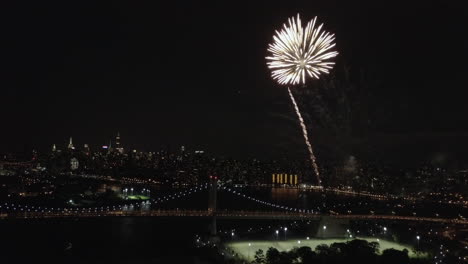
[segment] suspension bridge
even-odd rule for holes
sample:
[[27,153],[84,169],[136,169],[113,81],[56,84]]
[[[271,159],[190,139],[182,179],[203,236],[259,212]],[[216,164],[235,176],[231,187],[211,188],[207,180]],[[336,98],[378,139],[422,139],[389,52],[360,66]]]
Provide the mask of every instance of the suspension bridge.
[[[97,207],[66,207],[60,208],[54,207],[32,206],[9,203],[0,204],[0,218],[7,219],[62,218],[83,218],[106,217],[165,217],[206,218],[211,220],[211,234],[216,236],[216,227],[217,219],[248,219],[271,220],[311,220],[330,223],[334,222],[336,226],[345,224],[351,220],[378,220],[411,221],[433,223],[468,225],[468,220],[461,218],[426,217],[418,216],[391,215],[377,214],[325,214],[310,209],[296,208],[285,206],[262,200],[249,196],[229,187],[219,184],[214,178],[211,182],[169,195],[152,199],[148,201],[129,203],[122,205],[113,205]],[[246,199],[270,208],[270,211],[228,210],[219,210],[217,202],[218,190],[219,188],[236,196],[241,199]],[[170,201],[189,197],[194,194],[208,189],[209,196],[207,210],[179,209],[170,209],[158,208],[157,205]]]

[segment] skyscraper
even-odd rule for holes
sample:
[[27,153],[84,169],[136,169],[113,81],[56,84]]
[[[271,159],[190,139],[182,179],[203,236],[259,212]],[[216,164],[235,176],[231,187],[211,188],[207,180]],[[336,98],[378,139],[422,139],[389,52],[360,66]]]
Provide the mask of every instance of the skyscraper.
[[120,133],[118,132],[115,140],[116,150],[118,152],[122,154],[124,151],[123,147],[121,146],[120,137]]
[[116,138],[115,143],[116,141],[116,148],[118,149],[120,146],[120,134],[118,131]]
[[89,155],[90,151],[89,145],[88,144],[84,144],[84,149],[83,150],[86,155]]
[[69,144],[68,143],[68,148],[69,150],[73,150],[74,148],[72,140],[72,137],[70,137]]

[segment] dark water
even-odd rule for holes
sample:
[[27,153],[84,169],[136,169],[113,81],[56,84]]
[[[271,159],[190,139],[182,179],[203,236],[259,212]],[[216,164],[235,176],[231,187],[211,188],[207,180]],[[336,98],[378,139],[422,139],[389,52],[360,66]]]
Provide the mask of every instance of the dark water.
[[[44,219],[0,220],[0,263],[176,263],[197,263],[199,253],[195,247],[195,235],[205,235],[209,233],[209,219],[189,218],[120,218],[113,218]],[[190,196],[160,204],[153,205],[162,209],[195,209],[206,210],[208,206],[208,194],[205,190]],[[262,208],[258,204],[225,192],[220,191],[218,197],[218,210],[253,210]],[[249,194],[266,199],[279,200],[292,205],[297,204],[297,193],[284,193],[280,191],[272,193],[268,190],[243,190]],[[233,223],[218,221],[218,230],[226,227],[235,228],[249,225],[249,221],[237,221]],[[155,197],[175,192],[168,191],[154,190]]]
[[[97,218],[93,219],[55,219],[0,221],[0,228],[1,239],[0,246],[1,263],[165,263],[169,260],[180,262],[193,263],[193,258],[196,254],[193,243],[195,234],[203,232],[207,229],[208,220],[200,219],[124,218]],[[70,242],[72,249],[66,249]]]

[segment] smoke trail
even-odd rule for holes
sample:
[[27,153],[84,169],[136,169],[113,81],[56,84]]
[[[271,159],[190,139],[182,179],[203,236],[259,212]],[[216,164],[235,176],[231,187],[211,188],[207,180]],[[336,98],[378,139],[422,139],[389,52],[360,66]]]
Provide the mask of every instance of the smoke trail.
[[305,142],[307,146],[310,156],[311,162],[317,178],[318,184],[319,185],[321,185],[321,182],[318,167],[317,165],[315,156],[312,149],[312,146],[309,140],[307,130],[303,119],[296,102],[292,93],[289,87],[288,88],[288,92],[293,104],[297,115],[300,122],[300,126],[301,126]]

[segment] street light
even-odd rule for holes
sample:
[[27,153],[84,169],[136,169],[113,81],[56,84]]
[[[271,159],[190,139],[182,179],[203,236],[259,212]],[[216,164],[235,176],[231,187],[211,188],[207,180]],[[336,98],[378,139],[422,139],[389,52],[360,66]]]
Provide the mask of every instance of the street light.
[[418,249],[419,247],[420,241],[420,237],[418,234],[416,237],[418,244]]
[[248,253],[248,259],[250,259],[250,253],[251,243],[248,243],[249,248]]
[[276,230],[275,233],[278,241],[279,237],[279,230]]
[[287,239],[287,235],[286,237],[287,233],[287,227],[284,228],[285,236],[285,241]]

